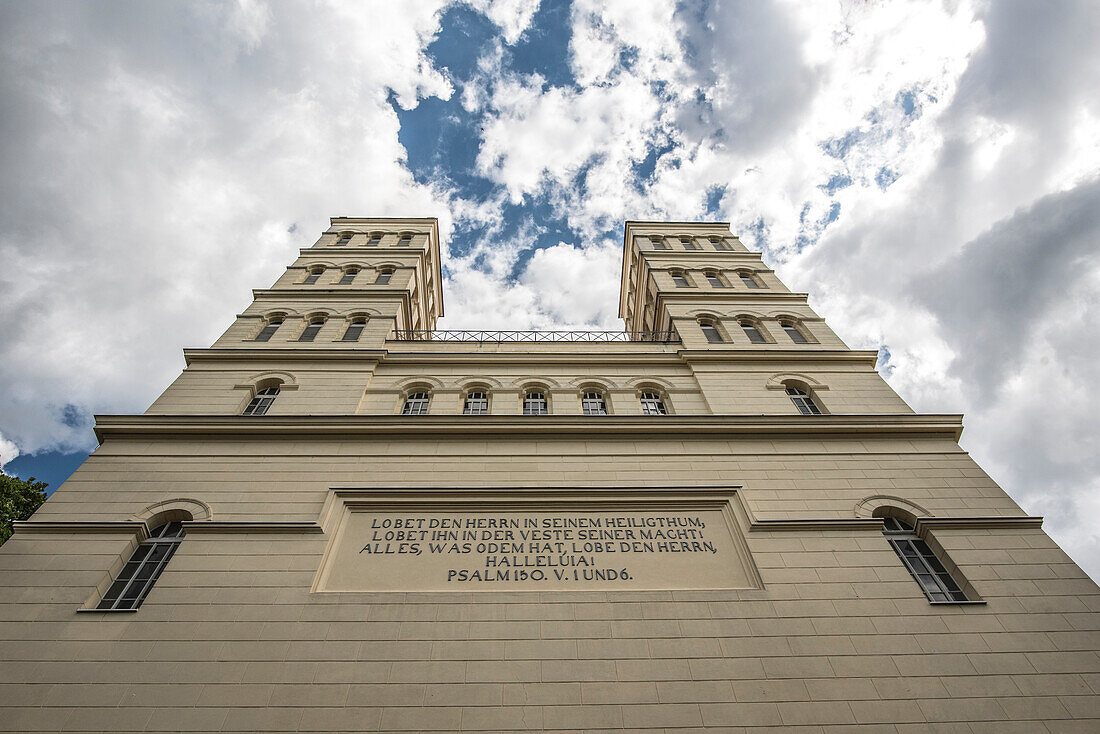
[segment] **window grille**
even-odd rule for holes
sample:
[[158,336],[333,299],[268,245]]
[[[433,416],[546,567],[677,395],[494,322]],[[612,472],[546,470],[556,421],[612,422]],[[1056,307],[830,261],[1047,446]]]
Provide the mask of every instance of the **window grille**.
[[255,337],[255,341],[260,342],[268,342],[278,329],[283,323],[283,319],[271,319]]
[[808,341],[798,328],[789,323],[781,323],[782,327],[793,343],[803,344],[808,343]]
[[338,284],[351,284],[359,271],[356,269],[347,269],[343,274]]
[[324,324],[325,323],[323,319],[314,319],[308,324],[299,337],[298,342],[313,342]]
[[141,542],[101,600],[96,608],[102,610],[129,610],[139,608],[184,537],[183,524],[177,521],[168,523],[152,530],[149,537]]
[[394,271],[389,269],[387,269],[379,272],[379,273],[376,279],[375,284],[387,284],[389,283]]
[[654,392],[643,392],[640,396],[641,407],[643,415],[667,415],[667,410],[660,395]]
[[678,287],[690,287],[690,283],[688,281],[686,277],[683,273],[677,273],[673,272],[671,276],[675,286]]
[[245,408],[242,415],[249,416],[258,416],[266,414],[280,392],[280,387],[271,387],[258,391]]
[[808,393],[800,388],[788,386],[785,391],[794,404],[802,414],[809,415],[821,415],[821,411]]
[[310,270],[307,275],[303,282],[305,284],[313,284],[317,282],[320,277],[323,273],[323,269],[317,268],[319,269]]
[[487,393],[480,391],[472,391],[466,394],[463,411],[463,415],[483,415],[488,414],[488,398]]
[[722,343],[724,340],[717,328],[713,324],[706,322],[701,322],[700,327],[708,342],[713,343]]
[[582,411],[584,415],[608,415],[605,397],[599,391],[588,391],[583,394],[582,399]]
[[529,391],[524,395],[523,410],[523,415],[546,415],[548,412],[548,404],[544,393],[539,391]]
[[725,285],[716,273],[706,273],[705,275],[707,280],[711,287],[717,288],[721,288],[725,287]]
[[408,394],[402,410],[402,415],[428,415],[429,395],[427,392],[417,392]]
[[756,325],[751,322],[743,321],[740,324],[741,328],[749,339],[751,343],[758,344],[767,343],[763,335]]
[[365,321],[361,320],[357,320],[350,323],[342,338],[342,341],[358,341],[365,327]]
[[968,600],[965,594],[926,542],[917,536],[912,526],[896,518],[886,517],[884,521],[884,533],[889,543],[917,582],[928,599],[933,602],[964,602]]
[[754,289],[758,289],[762,287],[758,281],[751,275],[747,273],[739,273],[739,278],[746,287]]

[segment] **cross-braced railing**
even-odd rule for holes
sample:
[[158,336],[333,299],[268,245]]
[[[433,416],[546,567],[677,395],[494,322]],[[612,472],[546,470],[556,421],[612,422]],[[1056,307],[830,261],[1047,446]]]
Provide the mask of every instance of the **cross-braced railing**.
[[396,330],[393,339],[403,341],[499,342],[648,342],[663,343],[680,342],[680,337],[676,331],[643,331],[639,332],[584,330],[554,331],[538,331],[534,330],[518,331],[446,330]]

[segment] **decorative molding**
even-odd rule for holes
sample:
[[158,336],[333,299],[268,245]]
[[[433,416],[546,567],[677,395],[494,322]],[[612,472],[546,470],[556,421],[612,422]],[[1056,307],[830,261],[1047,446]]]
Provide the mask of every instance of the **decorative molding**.
[[924,530],[951,529],[1001,529],[1030,527],[1035,528],[1040,528],[1044,520],[1043,516],[972,516],[970,517],[917,517],[915,530],[919,535],[923,535]]
[[184,521],[185,534],[204,534],[225,532],[236,533],[276,533],[280,532],[319,533],[323,532],[322,528],[318,523],[311,521]]
[[810,387],[816,391],[826,391],[830,388],[825,384],[814,378],[806,374],[789,372],[787,373],[779,373],[771,376],[767,381],[765,387],[770,390],[782,390],[786,387],[784,382],[789,381],[795,381],[803,383]]
[[933,514],[922,506],[910,500],[898,496],[882,494],[876,494],[865,497],[856,504],[854,511],[857,516],[869,518],[873,517],[876,510],[885,506],[897,508],[910,514],[914,520],[919,517],[929,517]]
[[213,512],[207,503],[190,498],[172,498],[155,503],[147,507],[142,511],[131,516],[130,520],[147,524],[151,518],[168,512],[181,510],[190,515],[193,521],[211,521],[213,517]]
[[58,533],[70,533],[101,534],[130,532],[138,535],[140,541],[148,537],[148,527],[144,522],[135,520],[117,521],[36,521],[13,521],[13,529],[17,534]]
[[736,415],[602,416],[597,420],[584,415],[489,415],[485,416],[439,415],[413,416],[387,415],[272,415],[263,416],[147,415],[97,415],[94,430],[98,439],[125,436],[169,438],[218,435],[223,436],[308,436],[355,437],[439,434],[529,436],[578,435],[618,437],[628,435],[660,436],[697,434],[701,437],[732,436],[759,438],[764,436],[835,438],[858,436],[904,436],[958,440],[962,427],[961,415],[770,415]]

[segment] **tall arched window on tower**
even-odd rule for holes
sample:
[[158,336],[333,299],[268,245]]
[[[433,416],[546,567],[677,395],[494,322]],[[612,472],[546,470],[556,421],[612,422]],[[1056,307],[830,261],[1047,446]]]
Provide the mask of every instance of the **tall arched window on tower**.
[[257,391],[254,396],[249,402],[242,413],[245,416],[261,416],[266,414],[280,392],[279,385],[267,387]]
[[309,269],[305,278],[302,282],[305,284],[312,284],[316,283],[324,272],[325,268],[322,266],[314,266]]
[[525,392],[523,402],[523,415],[544,415],[548,414],[548,402],[544,392],[540,389],[530,389]]
[[366,325],[366,319],[363,317],[356,317],[352,319],[342,337],[341,341],[358,341]]
[[312,342],[320,331],[325,322],[325,318],[320,316],[310,318],[309,322],[298,338],[298,342]]
[[746,271],[739,271],[738,276],[742,283],[744,285],[748,288],[755,289],[759,289],[763,287],[761,283],[750,273]]
[[162,524],[150,531],[149,537],[140,543],[100,601],[96,608],[100,610],[134,610],[140,607],[185,536],[181,520]]
[[710,286],[714,288],[723,288],[727,286],[721,278],[717,271],[713,271],[707,270],[704,274]]
[[341,284],[352,284],[359,271],[359,267],[349,267],[345,269],[341,278],[338,282]]
[[352,237],[352,233],[341,233],[337,239],[334,243],[334,246],[347,246],[351,241]]
[[276,315],[268,318],[267,322],[261,330],[256,336],[254,340],[258,342],[268,342],[278,329],[283,323],[283,315]]
[[969,602],[963,590],[927,543],[917,535],[913,526],[907,522],[895,517],[883,517],[883,532],[887,540],[921,588],[929,601],[936,603]]
[[699,323],[701,331],[709,343],[722,343],[725,341],[722,336],[715,323],[708,320],[701,320]]
[[780,325],[792,342],[799,344],[804,344],[808,343],[808,340],[799,327],[792,321],[784,319],[780,321]]
[[821,415],[822,412],[815,402],[813,398],[805,388],[791,384],[787,384],[785,388],[786,393],[790,398],[801,414],[808,415]]
[[752,321],[747,319],[742,319],[738,323],[751,343],[756,344],[763,344],[768,342],[758,325]]

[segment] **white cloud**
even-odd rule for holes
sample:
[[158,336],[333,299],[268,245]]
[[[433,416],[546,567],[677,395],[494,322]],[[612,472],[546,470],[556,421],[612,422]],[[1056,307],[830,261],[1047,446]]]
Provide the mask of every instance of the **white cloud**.
[[0,472],[2,472],[2,467],[19,456],[20,454],[19,448],[12,442],[0,435]]

